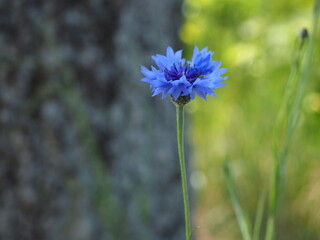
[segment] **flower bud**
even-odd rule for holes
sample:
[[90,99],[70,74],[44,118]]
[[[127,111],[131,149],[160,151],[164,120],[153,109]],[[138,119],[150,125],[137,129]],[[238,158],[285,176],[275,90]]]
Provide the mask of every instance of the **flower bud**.
[[309,34],[307,28],[302,28],[300,31],[299,38],[300,36],[301,41],[304,41],[308,39],[309,38]]

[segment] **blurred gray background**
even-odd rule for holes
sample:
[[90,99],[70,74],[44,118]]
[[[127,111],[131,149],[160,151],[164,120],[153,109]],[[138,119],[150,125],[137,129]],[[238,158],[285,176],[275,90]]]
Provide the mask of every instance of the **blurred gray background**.
[[56,0],[19,0],[0,0],[0,7],[0,208],[0,240],[76,240],[129,239],[176,240],[184,238],[184,221],[179,169],[176,149],[175,110],[171,102],[152,98],[147,85],[141,82],[140,64],[148,66],[152,63],[150,56],[157,53],[165,53],[166,46],[170,45],[176,49],[181,47],[177,34],[181,21],[180,0],[72,0],[68,1]]

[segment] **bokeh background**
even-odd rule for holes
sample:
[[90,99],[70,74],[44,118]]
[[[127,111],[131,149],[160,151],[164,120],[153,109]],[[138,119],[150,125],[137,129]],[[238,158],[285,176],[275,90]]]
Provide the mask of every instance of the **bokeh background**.
[[[273,153],[272,149],[274,125],[292,65],[294,45],[298,38],[299,32],[304,26],[310,30],[314,1],[242,1],[236,0],[218,1],[200,0],[196,1],[186,0],[183,6],[185,21],[180,31],[180,36],[192,55],[192,45],[207,46],[215,52],[214,58],[222,61],[224,66],[228,68],[228,86],[217,90],[218,99],[210,99],[207,103],[197,98],[188,108],[192,122],[190,126],[192,134],[190,139],[194,147],[193,164],[195,171],[191,176],[191,182],[198,193],[195,220],[198,226],[197,235],[198,239],[241,239],[233,211],[231,207],[222,168],[226,159],[230,161],[234,171],[239,194],[243,205],[249,212],[251,219],[255,216],[259,197],[264,190],[270,189],[273,167]],[[281,190],[286,194],[281,200],[278,228],[278,239],[319,239],[320,214],[316,211],[320,205],[320,193],[318,185],[320,180],[319,155],[320,108],[319,79],[319,48],[316,48],[312,76],[307,94],[304,99],[301,116],[288,159],[288,170],[286,174],[286,188]]]
[[[112,239],[117,240],[180,240],[184,238],[184,222],[179,167],[177,156],[175,129],[175,109],[168,99],[163,101],[160,97],[151,98],[148,86],[141,82],[140,65],[152,65],[151,54],[164,54],[167,45],[184,50],[184,55],[190,59],[194,45],[215,51],[214,60],[221,60],[228,71],[228,86],[217,90],[218,98],[196,99],[187,106],[187,139],[188,171],[192,193],[193,224],[195,228],[194,238],[200,240],[228,240],[241,238],[223,174],[223,164],[228,159],[233,169],[241,202],[252,218],[255,214],[260,194],[269,191],[273,167],[272,134],[277,114],[291,68],[294,45],[303,26],[310,29],[314,2],[310,0],[275,1],[245,0],[137,0],[47,1],[0,0],[0,239],[7,240],[88,240]],[[303,104],[300,118],[288,159],[285,194],[281,201],[277,233],[278,239],[320,240],[320,149],[320,71],[319,44],[316,45],[311,78]]]

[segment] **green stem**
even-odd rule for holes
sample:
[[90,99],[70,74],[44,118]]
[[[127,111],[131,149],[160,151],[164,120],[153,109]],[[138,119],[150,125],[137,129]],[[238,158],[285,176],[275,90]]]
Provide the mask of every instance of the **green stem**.
[[[305,61],[300,74],[300,78],[298,82],[295,98],[292,99],[293,103],[289,112],[287,110],[288,122],[285,131],[284,142],[284,146],[280,148],[279,145],[280,140],[276,138],[275,157],[275,166],[272,190],[271,194],[269,210],[269,216],[267,225],[266,240],[271,240],[275,239],[276,223],[280,193],[280,188],[282,187],[284,179],[284,173],[286,166],[286,161],[292,139],[298,120],[302,103],[310,77],[311,72],[314,49],[316,41],[318,27],[320,15],[320,0],[316,0],[314,10],[311,39],[306,52]],[[298,51],[293,74],[295,75],[299,69],[303,57],[301,53],[302,49],[302,44]],[[285,107],[289,101],[289,96],[293,93],[289,92],[285,97],[284,102],[277,125],[284,119]],[[275,131],[279,131],[278,126]],[[275,136],[280,137],[276,134]]]
[[188,192],[187,182],[186,171],[184,153],[184,106],[182,105],[177,105],[176,109],[177,123],[177,133],[178,147],[180,166],[182,184],[183,196],[184,206],[185,220],[186,236],[186,240],[188,240],[191,238],[190,217],[189,201]]

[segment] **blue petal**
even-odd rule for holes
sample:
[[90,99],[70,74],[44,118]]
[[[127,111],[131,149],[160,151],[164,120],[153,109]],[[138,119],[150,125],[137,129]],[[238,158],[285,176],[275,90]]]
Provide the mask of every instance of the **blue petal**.
[[194,47],[193,57],[191,63],[194,63],[196,60],[197,55],[198,57],[199,50],[197,46]]
[[202,72],[202,75],[206,75],[211,73],[215,68],[215,63],[216,62],[212,61],[213,52],[207,50],[209,49],[207,48],[202,49],[199,53],[199,51],[197,47],[195,47],[194,52],[194,53],[191,64],[192,64],[192,66]]
[[194,90],[193,88],[194,92],[202,98],[206,100],[207,100],[206,97],[206,92],[204,91],[200,88],[194,88]]
[[167,56],[160,55],[158,54],[154,56],[152,56],[152,58],[155,62],[161,71],[162,69],[168,68],[176,64],[177,65],[182,65],[185,63],[185,59],[181,58],[182,54],[182,50],[178,51],[175,54],[171,47],[168,47],[166,52]]
[[169,92],[173,97],[175,101],[179,96],[185,95],[188,95],[189,93],[189,89],[187,88],[191,86],[191,85],[187,80],[185,76],[183,76],[178,80],[170,82],[172,83],[172,87]]
[[206,100],[206,96],[207,94],[212,96],[216,96],[215,95],[212,90],[216,88],[211,84],[211,83],[210,79],[204,79],[198,78],[193,84],[190,88],[191,92],[190,96],[192,100],[195,96],[195,93]]
[[166,54],[167,52],[167,57],[173,57],[174,56],[174,52],[171,46],[168,46],[167,49]]
[[155,79],[156,77],[155,73],[152,71],[151,71],[145,67],[143,66],[141,66],[141,72],[144,76],[145,74],[145,79],[144,77],[141,81],[145,82],[149,82]]

